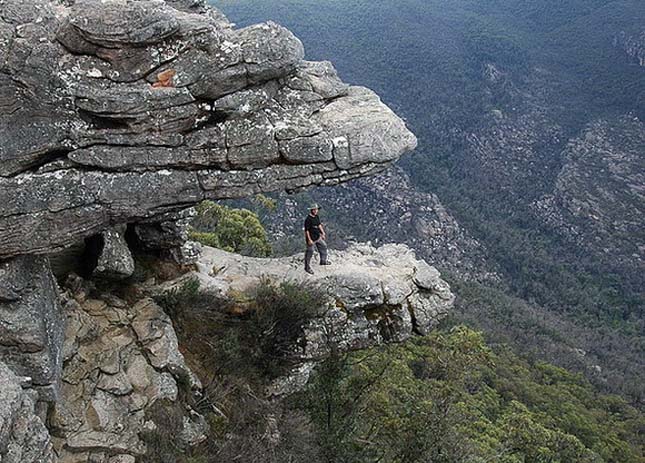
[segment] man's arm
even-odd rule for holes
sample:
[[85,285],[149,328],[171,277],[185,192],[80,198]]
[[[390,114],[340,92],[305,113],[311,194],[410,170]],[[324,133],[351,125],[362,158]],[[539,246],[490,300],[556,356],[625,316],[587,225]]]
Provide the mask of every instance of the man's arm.
[[305,238],[307,246],[309,246],[313,245],[313,241],[311,238],[309,230],[311,226],[309,217],[305,218],[304,227]]
[[306,229],[304,230],[305,234],[305,237],[307,245],[309,246],[313,245],[313,240],[312,240],[308,230]]
[[323,226],[322,222],[319,226],[320,232],[321,232],[321,236],[323,240],[326,240],[326,233],[323,227]]

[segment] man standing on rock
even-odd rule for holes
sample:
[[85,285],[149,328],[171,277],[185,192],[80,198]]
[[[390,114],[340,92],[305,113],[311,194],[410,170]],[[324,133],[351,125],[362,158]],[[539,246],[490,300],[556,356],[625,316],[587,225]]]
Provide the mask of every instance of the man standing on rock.
[[319,207],[317,204],[312,204],[309,209],[309,214],[305,220],[304,225],[304,230],[307,248],[305,254],[305,271],[310,274],[314,274],[310,264],[314,251],[314,244],[316,247],[320,257],[320,265],[329,265],[331,264],[327,258],[326,234],[322,224],[318,215]]

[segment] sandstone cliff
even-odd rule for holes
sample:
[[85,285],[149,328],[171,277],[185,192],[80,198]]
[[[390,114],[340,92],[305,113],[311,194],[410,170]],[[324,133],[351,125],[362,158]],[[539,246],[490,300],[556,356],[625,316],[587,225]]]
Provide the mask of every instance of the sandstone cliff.
[[[202,385],[185,362],[170,318],[149,296],[165,286],[135,281],[137,264],[131,250],[173,260],[181,272],[195,264],[208,289],[223,285],[222,274],[231,280],[256,279],[267,272],[275,278],[288,278],[298,260],[265,261],[256,267],[238,257],[208,249],[199,262],[199,246],[186,241],[186,208],[204,199],[236,198],[274,190],[294,191],[313,185],[332,185],[383,170],[417,143],[402,121],[369,89],[343,84],[329,62],[305,62],[303,46],[289,31],[273,22],[237,29],[220,13],[199,0],[1,0],[0,11],[0,223],[0,461],[128,463],[146,460],[146,443],[141,436],[157,427],[151,411],[160,403],[182,402],[176,446],[191,446],[203,439],[207,426],[190,403],[201,394]],[[432,328],[452,305],[452,294],[435,269],[416,259],[406,247],[357,247],[346,252],[354,267],[326,269],[314,280],[336,297],[306,329],[306,347],[297,370],[277,381],[271,394],[284,394],[304,382],[313,364],[325,356],[329,341],[348,349],[399,340]],[[207,275],[221,265],[230,268],[219,275]],[[56,278],[49,263],[56,253]],[[78,268],[83,278],[69,271]]]
[[316,184],[328,185],[380,170],[416,145],[416,139],[371,90],[342,84],[329,62],[303,62],[304,51],[301,42],[280,25],[269,23],[237,29],[212,8],[189,6],[196,2],[78,0],[68,7],[51,0],[24,2],[13,0],[0,4],[2,52],[0,58],[0,104],[4,109],[0,118],[0,202],[0,259],[27,253],[45,253],[68,246],[113,224],[139,221],[188,206],[206,198],[230,198],[279,189],[293,190]]

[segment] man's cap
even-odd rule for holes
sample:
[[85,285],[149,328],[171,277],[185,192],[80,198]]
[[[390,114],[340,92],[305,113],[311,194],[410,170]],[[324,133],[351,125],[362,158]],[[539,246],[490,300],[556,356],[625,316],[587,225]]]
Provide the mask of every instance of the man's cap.
[[320,209],[320,207],[317,203],[313,203],[309,206],[308,210],[319,209]]

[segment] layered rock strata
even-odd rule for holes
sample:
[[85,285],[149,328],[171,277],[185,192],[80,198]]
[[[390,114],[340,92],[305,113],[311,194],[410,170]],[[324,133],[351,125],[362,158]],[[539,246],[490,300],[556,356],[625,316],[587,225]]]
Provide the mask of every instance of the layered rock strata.
[[302,44],[287,30],[271,22],[238,30],[213,8],[156,0],[78,0],[69,6],[48,0],[25,2],[10,0],[0,3],[0,107],[0,203],[0,259],[22,254],[44,254],[64,248],[117,224],[138,222],[187,207],[201,200],[240,197],[273,190],[294,190],[312,185],[329,185],[381,170],[417,143],[402,121],[369,90],[341,83],[329,62],[305,62]]

